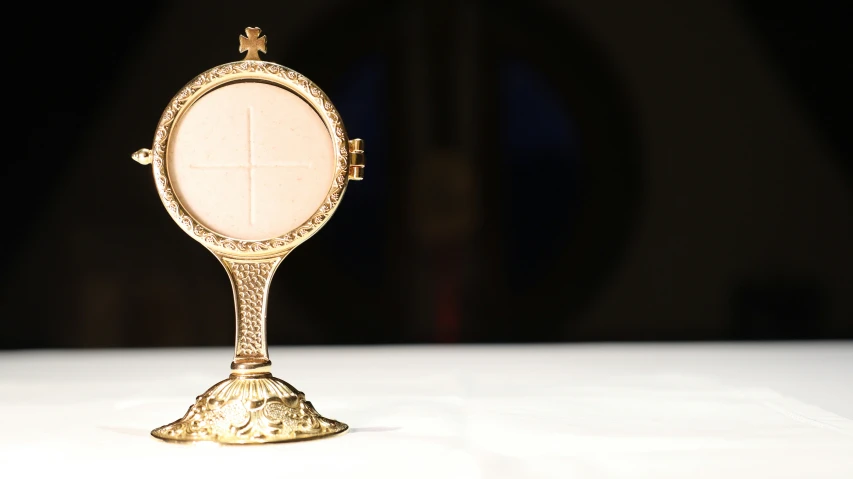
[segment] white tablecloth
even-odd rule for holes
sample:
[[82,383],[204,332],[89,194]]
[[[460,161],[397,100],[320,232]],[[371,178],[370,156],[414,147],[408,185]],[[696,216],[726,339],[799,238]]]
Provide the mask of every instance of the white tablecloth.
[[322,415],[349,423],[351,431],[341,436],[309,442],[256,446],[183,445],[162,442],[148,435],[150,430],[181,417],[197,395],[228,375],[231,349],[30,351],[0,353],[0,477],[122,477],[174,477],[309,478],[681,478],[853,478],[853,342],[794,342],[790,343],[577,344],[508,346],[438,346],[271,348],[274,374],[302,390]]

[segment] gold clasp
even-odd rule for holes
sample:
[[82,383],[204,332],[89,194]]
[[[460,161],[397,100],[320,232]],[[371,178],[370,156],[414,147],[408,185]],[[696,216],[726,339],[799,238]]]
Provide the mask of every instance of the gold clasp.
[[138,150],[131,155],[133,160],[143,165],[148,165],[152,163],[152,157],[151,153],[152,153],[150,149],[143,148]]

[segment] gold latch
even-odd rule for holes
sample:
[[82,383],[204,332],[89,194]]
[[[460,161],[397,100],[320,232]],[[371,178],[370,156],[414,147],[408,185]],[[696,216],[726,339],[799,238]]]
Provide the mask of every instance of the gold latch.
[[349,151],[349,180],[362,180],[364,175],[365,158],[363,149],[364,143],[362,139],[352,139],[348,141]]
[[148,165],[152,163],[152,154],[151,150],[144,148],[138,150],[131,155],[133,160],[143,165]]

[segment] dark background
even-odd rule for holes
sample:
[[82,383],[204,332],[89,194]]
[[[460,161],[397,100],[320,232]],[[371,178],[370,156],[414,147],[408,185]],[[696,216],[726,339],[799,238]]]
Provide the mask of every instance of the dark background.
[[362,343],[820,339],[853,338],[853,166],[851,150],[849,15],[843,2],[648,1],[644,2],[373,2],[363,0],[298,2],[130,2],[113,9],[69,3],[47,8],[33,1],[16,29],[8,80],[16,81],[14,119],[25,116],[25,154],[4,159],[3,203],[7,217],[1,348],[232,345],[234,320],[230,285],[216,258],[182,232],[160,204],[149,169],[130,161],[131,152],[151,145],[154,128],[169,99],[192,77],[216,65],[240,59],[237,39],[246,26],[260,26],[268,38],[268,60],[292,67],[320,85],[339,109],[351,136],[365,138],[368,163],[365,182],[351,183],[334,219],[286,259],[271,286],[268,327],[270,344],[358,344]]

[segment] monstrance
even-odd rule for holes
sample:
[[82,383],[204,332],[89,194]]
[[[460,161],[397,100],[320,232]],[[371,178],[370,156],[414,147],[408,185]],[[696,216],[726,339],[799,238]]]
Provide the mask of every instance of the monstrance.
[[278,266],[292,250],[319,230],[335,212],[349,181],[363,179],[364,156],[362,139],[348,139],[341,117],[326,95],[306,77],[281,65],[261,60],[257,52],[266,53],[266,38],[259,28],[246,28],[238,50],[247,54],[242,61],[222,64],[200,74],[182,88],[164,110],[156,130],[152,149],[140,149],[131,156],[139,163],[152,166],[156,189],[167,211],[183,230],[213,253],[228,273],[234,293],[236,317],[235,351],[230,376],[200,395],[182,418],[152,431],[152,436],[169,441],[211,441],[234,444],[268,443],[312,439],[345,432],[348,425],[321,416],[296,388],[271,375],[266,336],[266,316],[268,287]]

